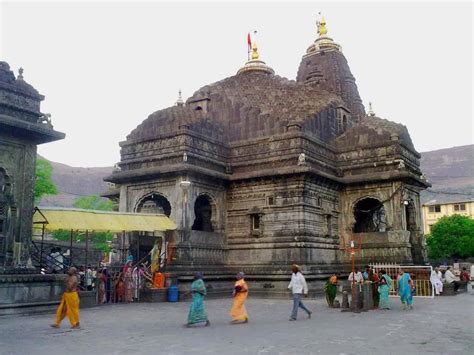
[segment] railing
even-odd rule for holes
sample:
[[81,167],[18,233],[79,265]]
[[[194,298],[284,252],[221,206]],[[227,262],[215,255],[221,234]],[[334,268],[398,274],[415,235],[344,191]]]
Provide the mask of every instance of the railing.
[[434,298],[434,288],[430,281],[432,266],[405,266],[392,263],[374,263],[369,265],[373,268],[375,272],[379,272],[381,270],[385,270],[388,275],[392,278],[393,282],[390,291],[390,296],[394,297],[398,297],[398,285],[397,278],[401,267],[406,272],[410,274],[414,283],[416,291],[414,297]]

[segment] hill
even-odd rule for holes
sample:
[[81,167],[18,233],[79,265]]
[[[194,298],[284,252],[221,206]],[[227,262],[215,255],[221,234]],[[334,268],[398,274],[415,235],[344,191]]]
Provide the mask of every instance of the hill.
[[422,203],[432,200],[436,200],[439,202],[447,202],[456,201],[474,198],[474,145],[462,146],[432,151],[421,153],[421,168],[424,174],[432,185],[430,189],[422,192],[421,197]]
[[102,179],[112,173],[113,167],[95,167],[91,168],[73,167],[63,164],[55,162],[51,162],[53,168],[52,179],[56,185],[58,190],[58,195],[46,196],[42,198],[40,205],[47,206],[72,207],[74,200],[78,197],[92,195],[98,195],[107,190],[107,184]]

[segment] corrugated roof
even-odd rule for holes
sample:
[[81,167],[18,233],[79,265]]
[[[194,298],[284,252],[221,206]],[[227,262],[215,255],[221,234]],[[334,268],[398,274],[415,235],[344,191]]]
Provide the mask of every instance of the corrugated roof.
[[177,226],[171,219],[164,215],[150,214],[127,213],[89,210],[46,207],[41,207],[34,213],[33,224],[45,224],[45,228],[50,231],[57,230],[79,230],[120,232],[141,231],[149,232],[175,230]]

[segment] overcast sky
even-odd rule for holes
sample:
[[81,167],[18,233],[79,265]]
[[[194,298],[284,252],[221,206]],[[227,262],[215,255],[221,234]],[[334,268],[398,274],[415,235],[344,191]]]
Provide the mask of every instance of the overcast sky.
[[419,152],[473,143],[473,62],[472,4],[468,2],[377,3],[373,2],[240,3],[86,2],[81,3],[39,2],[27,3],[2,1],[1,9],[0,59],[8,62],[14,71],[23,66],[25,79],[47,97],[42,105],[42,112],[51,112],[54,128],[67,134],[65,140],[40,146],[39,153],[51,160],[74,166],[110,166],[120,160],[118,144],[152,112],[173,105],[181,87],[185,99],[202,86],[233,75],[247,60],[246,36],[249,31],[258,30],[258,43],[262,59],[281,76],[294,79],[303,54],[316,37],[315,21],[319,10],[325,15],[329,34],[343,49],[367,109],[370,100],[377,115],[406,125]]

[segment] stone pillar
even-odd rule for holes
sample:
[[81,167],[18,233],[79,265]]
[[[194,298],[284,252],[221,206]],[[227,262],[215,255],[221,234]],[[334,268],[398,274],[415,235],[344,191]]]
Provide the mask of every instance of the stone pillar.
[[367,311],[373,308],[372,289],[372,283],[364,283],[363,286],[363,293],[362,291],[363,297],[363,310],[366,311]]

